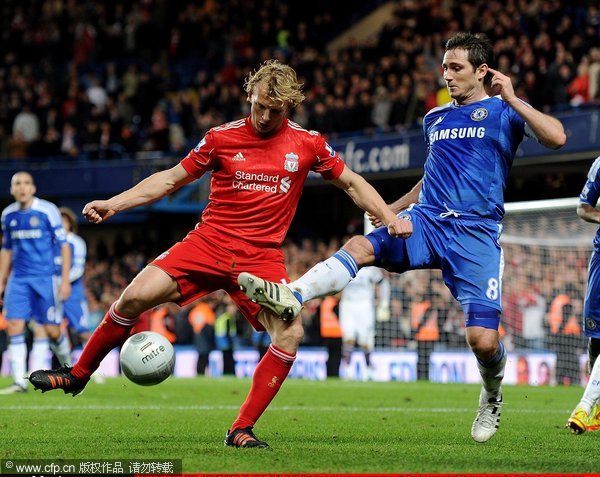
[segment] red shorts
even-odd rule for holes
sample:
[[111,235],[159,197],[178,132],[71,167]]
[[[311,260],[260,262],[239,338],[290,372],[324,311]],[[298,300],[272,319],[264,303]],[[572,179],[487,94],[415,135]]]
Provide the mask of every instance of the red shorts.
[[200,225],[182,240],[154,260],[151,264],[160,268],[176,280],[182,297],[176,304],[184,305],[212,292],[221,289],[225,290],[232,298],[244,316],[257,331],[264,331],[264,327],[259,322],[257,317],[262,307],[250,301],[239,288],[237,277],[242,272],[248,272],[270,281],[288,282],[289,278],[286,271],[282,251],[277,248],[257,247],[222,233],[208,226]]

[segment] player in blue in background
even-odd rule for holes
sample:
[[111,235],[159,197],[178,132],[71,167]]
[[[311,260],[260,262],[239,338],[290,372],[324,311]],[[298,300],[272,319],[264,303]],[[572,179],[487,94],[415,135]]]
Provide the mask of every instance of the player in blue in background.
[[[569,418],[566,427],[576,434],[580,434],[586,431],[595,431],[600,430],[600,408],[597,403],[600,398],[600,360],[596,360],[600,354],[600,229],[598,229],[594,241],[594,250],[589,263],[587,289],[584,304],[583,327],[585,335],[589,338],[588,347],[588,363],[590,375],[588,383],[581,399]],[[580,195],[580,202],[577,209],[578,216],[585,221],[596,224],[600,224],[600,211],[595,208],[600,197],[600,156],[594,162],[588,173],[587,180]]]
[[[57,312],[67,321],[69,326],[78,336],[83,347],[91,335],[89,314],[83,278],[87,253],[87,246],[84,240],[76,234],[77,228],[77,219],[73,211],[67,207],[60,207],[59,211],[66,234],[66,239],[71,251],[71,268],[69,272],[69,277],[71,284],[71,293],[66,301],[57,303]],[[38,325],[35,329],[31,354],[31,369],[36,370],[50,367],[47,361],[48,343],[48,338],[43,327]],[[70,342],[65,339],[58,354],[60,363],[71,365],[70,352]],[[57,243],[55,247],[55,257],[56,275],[60,278],[62,270],[61,244]]]
[[[18,172],[12,176],[10,192],[16,201],[4,209],[1,216],[1,222],[3,234],[2,248],[0,252],[0,296],[3,292],[4,316],[8,323],[9,345],[8,351],[14,383],[0,391],[0,395],[27,392],[25,326],[32,318],[43,326],[50,339],[50,345],[57,354],[64,338],[59,327],[63,317],[56,309],[57,299],[67,299],[71,290],[69,279],[71,255],[58,209],[54,204],[34,196],[36,189],[31,175],[26,172]],[[54,252],[56,243],[60,244],[63,267],[59,286],[54,286],[55,268]]]
[[499,425],[502,402],[501,386],[507,356],[498,336],[501,308],[501,282],[503,267],[503,256],[499,241],[504,210],[504,189],[517,147],[525,135],[536,138],[543,145],[556,150],[565,144],[566,136],[562,125],[557,119],[542,113],[516,97],[510,78],[490,67],[493,62],[493,49],[489,40],[482,34],[459,33],[447,41],[442,66],[444,77],[452,102],[433,109],[424,117],[424,130],[428,153],[423,177],[413,189],[390,206],[403,220],[387,227],[381,227],[366,236],[353,237],[333,256],[315,266],[299,279],[287,285],[268,282],[246,273],[240,274],[237,282],[250,298],[280,314],[282,319],[293,319],[299,312],[303,301],[339,292],[355,277],[359,268],[373,264],[400,273],[413,269],[440,268],[446,284],[465,312],[466,339],[476,358],[483,382],[477,415],[471,430],[472,439],[485,443],[495,434]]
[[71,294],[63,304],[63,315],[68,321],[70,327],[76,332],[80,339],[83,347],[91,335],[88,305],[84,285],[84,276],[87,253],[87,246],[85,242],[77,233],[77,220],[76,216],[72,210],[66,207],[61,207],[59,210],[62,218],[63,226],[66,232],[67,241],[71,249],[72,259],[72,263],[69,275],[71,283]]

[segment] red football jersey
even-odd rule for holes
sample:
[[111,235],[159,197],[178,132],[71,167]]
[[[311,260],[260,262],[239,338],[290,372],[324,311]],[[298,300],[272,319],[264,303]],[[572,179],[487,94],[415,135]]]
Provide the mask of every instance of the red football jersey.
[[318,132],[305,130],[295,123],[286,119],[275,135],[264,138],[256,133],[248,117],[218,127],[212,128],[194,149],[180,162],[190,175],[199,178],[208,170],[212,173],[209,202],[202,215],[202,222],[223,232],[259,246],[280,246],[289,228],[297,207],[307,175],[311,170],[319,173],[327,180],[339,178],[345,166],[339,156]]

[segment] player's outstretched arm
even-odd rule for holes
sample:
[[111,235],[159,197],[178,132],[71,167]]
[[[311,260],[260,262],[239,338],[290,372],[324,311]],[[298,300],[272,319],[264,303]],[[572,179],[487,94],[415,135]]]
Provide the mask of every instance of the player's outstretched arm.
[[[412,204],[418,202],[419,195],[421,190],[423,179],[421,179],[409,192],[402,196],[393,203],[389,205],[389,207],[395,215],[408,208]],[[383,224],[379,219],[368,213],[368,217],[373,226],[378,227],[382,226]]]
[[500,94],[503,100],[522,117],[533,131],[541,144],[552,149],[557,149],[563,146],[566,142],[566,135],[562,123],[557,119],[541,112],[531,106],[524,103],[515,95],[511,79],[507,76],[496,70],[488,67],[488,71],[492,73],[491,88],[492,92],[496,94]]
[[350,196],[357,206],[371,215],[378,218],[382,223],[388,226],[389,234],[397,237],[406,238],[412,233],[412,224],[407,221],[399,219],[396,215],[389,207],[374,188],[361,176],[354,172],[350,168],[345,167],[341,175],[336,179],[332,181],[336,186],[342,189]]
[[589,204],[582,203],[577,206],[577,215],[582,219],[587,222],[598,224],[600,224],[600,211],[595,208]]
[[95,223],[103,222],[117,213],[123,211],[151,203],[175,191],[184,185],[191,182],[195,179],[179,164],[170,169],[153,174],[133,187],[107,200],[95,200],[85,205],[82,212],[88,221]]

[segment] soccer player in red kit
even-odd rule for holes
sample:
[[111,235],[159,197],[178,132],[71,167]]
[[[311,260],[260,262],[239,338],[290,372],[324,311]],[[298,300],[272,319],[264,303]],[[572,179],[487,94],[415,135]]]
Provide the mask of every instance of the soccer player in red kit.
[[226,434],[225,445],[236,447],[268,447],[253,434],[253,426],[275,396],[293,364],[303,333],[302,321],[283,322],[274,314],[249,300],[238,287],[237,276],[242,272],[249,272],[273,281],[286,282],[288,278],[280,248],[292,220],[308,173],[314,170],[347,192],[357,205],[390,226],[390,234],[402,228],[401,222],[372,187],[361,177],[349,169],[319,133],[305,130],[288,119],[289,111],[304,100],[294,69],[275,61],[268,61],[246,78],[245,87],[252,110],[248,117],[211,129],[192,151],[173,168],[153,174],[130,189],[107,200],[94,200],[84,207],[83,214],[89,221],[99,224],[119,212],[156,201],[210,171],[212,175],[209,202],[203,213],[201,222],[181,241],[159,256],[138,274],[112,306],[87,344],[79,360],[72,368],[65,366],[56,370],[37,370],[28,377],[34,387],[43,391],[61,389],[74,395],[80,393],[104,357],[114,348],[123,344],[141,313],[164,302],[173,302],[183,305],[215,290],[224,289],[233,299],[244,316],[256,330],[267,330],[273,342],[255,370],[250,391],[237,417]]

